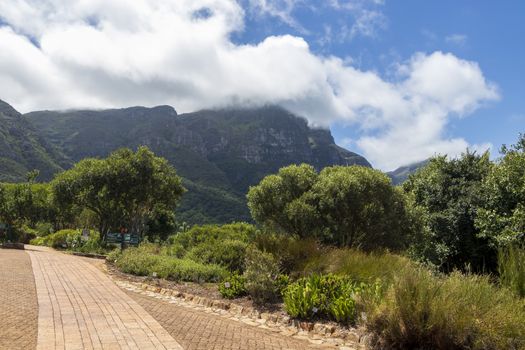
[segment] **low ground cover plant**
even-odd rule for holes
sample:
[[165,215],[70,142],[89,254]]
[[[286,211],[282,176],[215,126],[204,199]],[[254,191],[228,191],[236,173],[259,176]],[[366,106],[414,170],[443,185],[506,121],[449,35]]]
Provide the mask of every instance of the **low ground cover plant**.
[[224,268],[220,266],[211,264],[202,264],[189,259],[183,259],[157,254],[152,250],[151,243],[137,248],[128,248],[118,255],[112,253],[112,257],[116,260],[115,265],[123,272],[141,276],[155,276],[175,281],[182,281],[202,283],[205,282],[217,282],[221,281],[228,275],[228,271]]
[[331,274],[327,275],[318,275],[314,275],[300,279],[287,287],[283,294],[285,309],[290,316],[305,319],[314,319],[318,318],[335,320],[335,321],[347,324],[354,323],[357,318],[357,297],[366,285],[356,283],[347,277],[339,276]]

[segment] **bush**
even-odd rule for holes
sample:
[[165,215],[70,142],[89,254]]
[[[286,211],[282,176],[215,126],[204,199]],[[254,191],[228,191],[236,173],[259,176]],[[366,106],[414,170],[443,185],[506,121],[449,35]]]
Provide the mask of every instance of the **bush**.
[[259,250],[271,253],[278,259],[280,270],[285,273],[290,274],[302,271],[309,260],[321,257],[328,249],[322,248],[318,242],[312,238],[307,238],[301,239],[282,234],[263,232],[255,236],[254,242]]
[[229,275],[231,276],[219,285],[219,291],[223,298],[232,299],[240,297],[246,295],[247,291],[245,286],[246,280],[244,277],[239,275],[235,273],[236,274]]
[[31,240],[31,244],[38,245],[42,245],[51,247],[56,248],[74,248],[82,246],[81,236],[81,232],[78,230],[67,229],[65,230],[57,231],[57,232],[43,237],[39,237]]
[[244,269],[244,262],[247,245],[247,243],[236,240],[226,239],[228,240],[221,240],[214,242],[207,242],[196,246],[191,249],[185,257],[194,261],[206,264],[216,264],[224,267],[233,272],[242,272]]
[[227,271],[222,267],[215,265],[206,265],[198,263],[188,259],[180,259],[172,257],[159,255],[151,252],[154,248],[152,244],[148,244],[135,248],[127,248],[116,261],[116,266],[123,272],[142,276],[155,275],[159,277],[177,281],[181,281],[196,282],[200,283],[205,282],[217,282],[222,280],[227,275]]
[[290,316],[307,319],[318,318],[326,318],[347,324],[355,322],[357,314],[356,300],[356,296],[365,286],[359,286],[346,277],[342,277],[334,275],[313,275],[309,277],[303,278],[292,284],[284,291],[283,300],[284,298],[285,309]]
[[225,240],[235,240],[245,242],[249,242],[251,238],[255,235],[256,229],[254,226],[246,223],[234,223],[220,226],[216,225],[211,225],[193,226],[190,230],[171,236],[168,241],[169,244],[180,244],[184,249],[188,250],[200,244],[207,242],[213,242]]
[[119,248],[117,248],[113,250],[106,256],[106,261],[112,263],[116,263],[121,256],[121,249]]
[[518,300],[507,290],[498,288],[492,284],[487,276],[465,275],[456,272],[447,277],[434,276],[427,270],[420,268],[406,268],[401,271],[377,308],[368,312],[367,329],[375,335],[372,343],[376,348],[401,349],[525,349],[525,304],[523,300]]
[[509,288],[520,297],[525,297],[525,249],[514,246],[511,246],[505,249],[500,249],[498,256],[498,267],[500,278],[500,283],[504,286]]
[[367,253],[352,249],[332,249],[317,257],[310,260],[303,271],[307,274],[315,273],[320,274],[325,274],[330,273],[347,276],[354,281],[370,284],[380,280],[386,285],[390,284],[396,274],[405,267],[414,264],[408,259],[395,254],[378,252],[372,253]]
[[246,290],[254,302],[258,304],[276,301],[280,295],[280,287],[277,281],[280,274],[278,264],[276,260],[271,254],[252,248],[247,250],[245,275],[246,281]]

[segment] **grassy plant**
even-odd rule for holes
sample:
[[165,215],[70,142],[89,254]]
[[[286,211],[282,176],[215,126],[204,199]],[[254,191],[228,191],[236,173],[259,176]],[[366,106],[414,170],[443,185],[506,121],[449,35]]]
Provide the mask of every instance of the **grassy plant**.
[[189,251],[185,257],[192,260],[206,264],[216,264],[224,267],[233,272],[242,272],[244,269],[244,263],[247,247],[247,243],[237,240],[226,239],[214,242],[207,242],[196,246]]
[[378,279],[387,285],[391,282],[396,274],[405,267],[413,264],[410,260],[401,256],[389,253],[367,253],[352,249],[333,249],[319,256],[315,257],[309,261],[304,270],[305,274],[318,273],[333,273],[347,276],[356,282],[371,283],[375,283]]
[[422,268],[404,268],[398,275],[378,307],[368,313],[367,327],[375,336],[373,342],[376,348],[405,349],[525,349],[525,305],[523,301],[516,298],[508,291],[493,285],[487,276],[465,275],[456,272],[446,277],[434,275]]
[[498,256],[498,267],[500,279],[500,283],[514,292],[520,297],[525,297],[525,249],[514,246],[509,246],[508,248],[500,249]]

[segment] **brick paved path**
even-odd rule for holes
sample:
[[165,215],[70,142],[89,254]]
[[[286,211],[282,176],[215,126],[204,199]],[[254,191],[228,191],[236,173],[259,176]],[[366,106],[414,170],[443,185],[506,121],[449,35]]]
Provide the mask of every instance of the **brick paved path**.
[[37,327],[38,309],[34,279],[31,269],[31,262],[28,254],[23,251],[0,249],[0,349],[4,350],[9,349],[17,350],[24,349],[33,349],[36,347],[37,335]]
[[176,305],[157,299],[133,292],[126,292],[155,318],[184,348],[190,350],[201,350],[244,349],[248,350],[257,349],[307,349],[316,347],[305,340],[294,339],[277,333],[211,314],[199,310],[191,309]]
[[320,349],[307,341],[292,338],[263,329],[201,311],[187,308],[133,292],[127,292],[129,296],[139,303],[146,310],[187,350],[232,350],[243,349],[247,350],[270,349]]
[[198,310],[187,308],[136,293],[123,291],[90,260],[60,253],[47,248],[26,246],[27,251],[0,250],[0,350],[9,349],[136,349],[283,349],[304,349],[315,348],[308,341],[296,339]]
[[139,305],[119,288],[101,271],[82,259],[42,248],[33,247],[29,253],[31,258],[39,305],[38,328],[38,349],[150,349],[182,349],[169,333]]

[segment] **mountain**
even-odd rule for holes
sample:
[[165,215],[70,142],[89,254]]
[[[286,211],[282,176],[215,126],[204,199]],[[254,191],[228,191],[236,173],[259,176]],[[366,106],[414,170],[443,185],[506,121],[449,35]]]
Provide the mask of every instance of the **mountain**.
[[0,180],[5,182],[18,181],[25,178],[27,172],[36,169],[40,170],[41,178],[50,178],[53,174],[62,170],[62,165],[59,160],[62,158],[37,132],[28,120],[8,104],[0,100]]
[[[159,106],[154,108],[136,107],[106,110],[43,111],[30,113],[19,117],[29,124],[30,130],[38,130],[37,137],[56,165],[44,173],[42,179],[50,179],[52,173],[71,166],[85,157],[104,157],[118,148],[127,147],[134,149],[141,145],[146,145],[156,154],[167,159],[182,177],[187,190],[179,209],[179,218],[191,223],[226,222],[233,220],[251,220],[245,199],[249,186],[256,184],[265,176],[286,165],[306,162],[319,169],[331,165],[353,165],[371,166],[366,159],[336,145],[329,130],[310,128],[306,121],[279,107],[270,106],[259,108],[235,108],[216,110],[207,110],[179,115],[171,106]],[[21,178],[19,172],[11,176]]]
[[410,175],[414,173],[421,168],[422,168],[428,164],[429,160],[428,159],[423,161],[400,167],[393,171],[386,173],[391,178],[394,185],[399,185],[406,181]]

